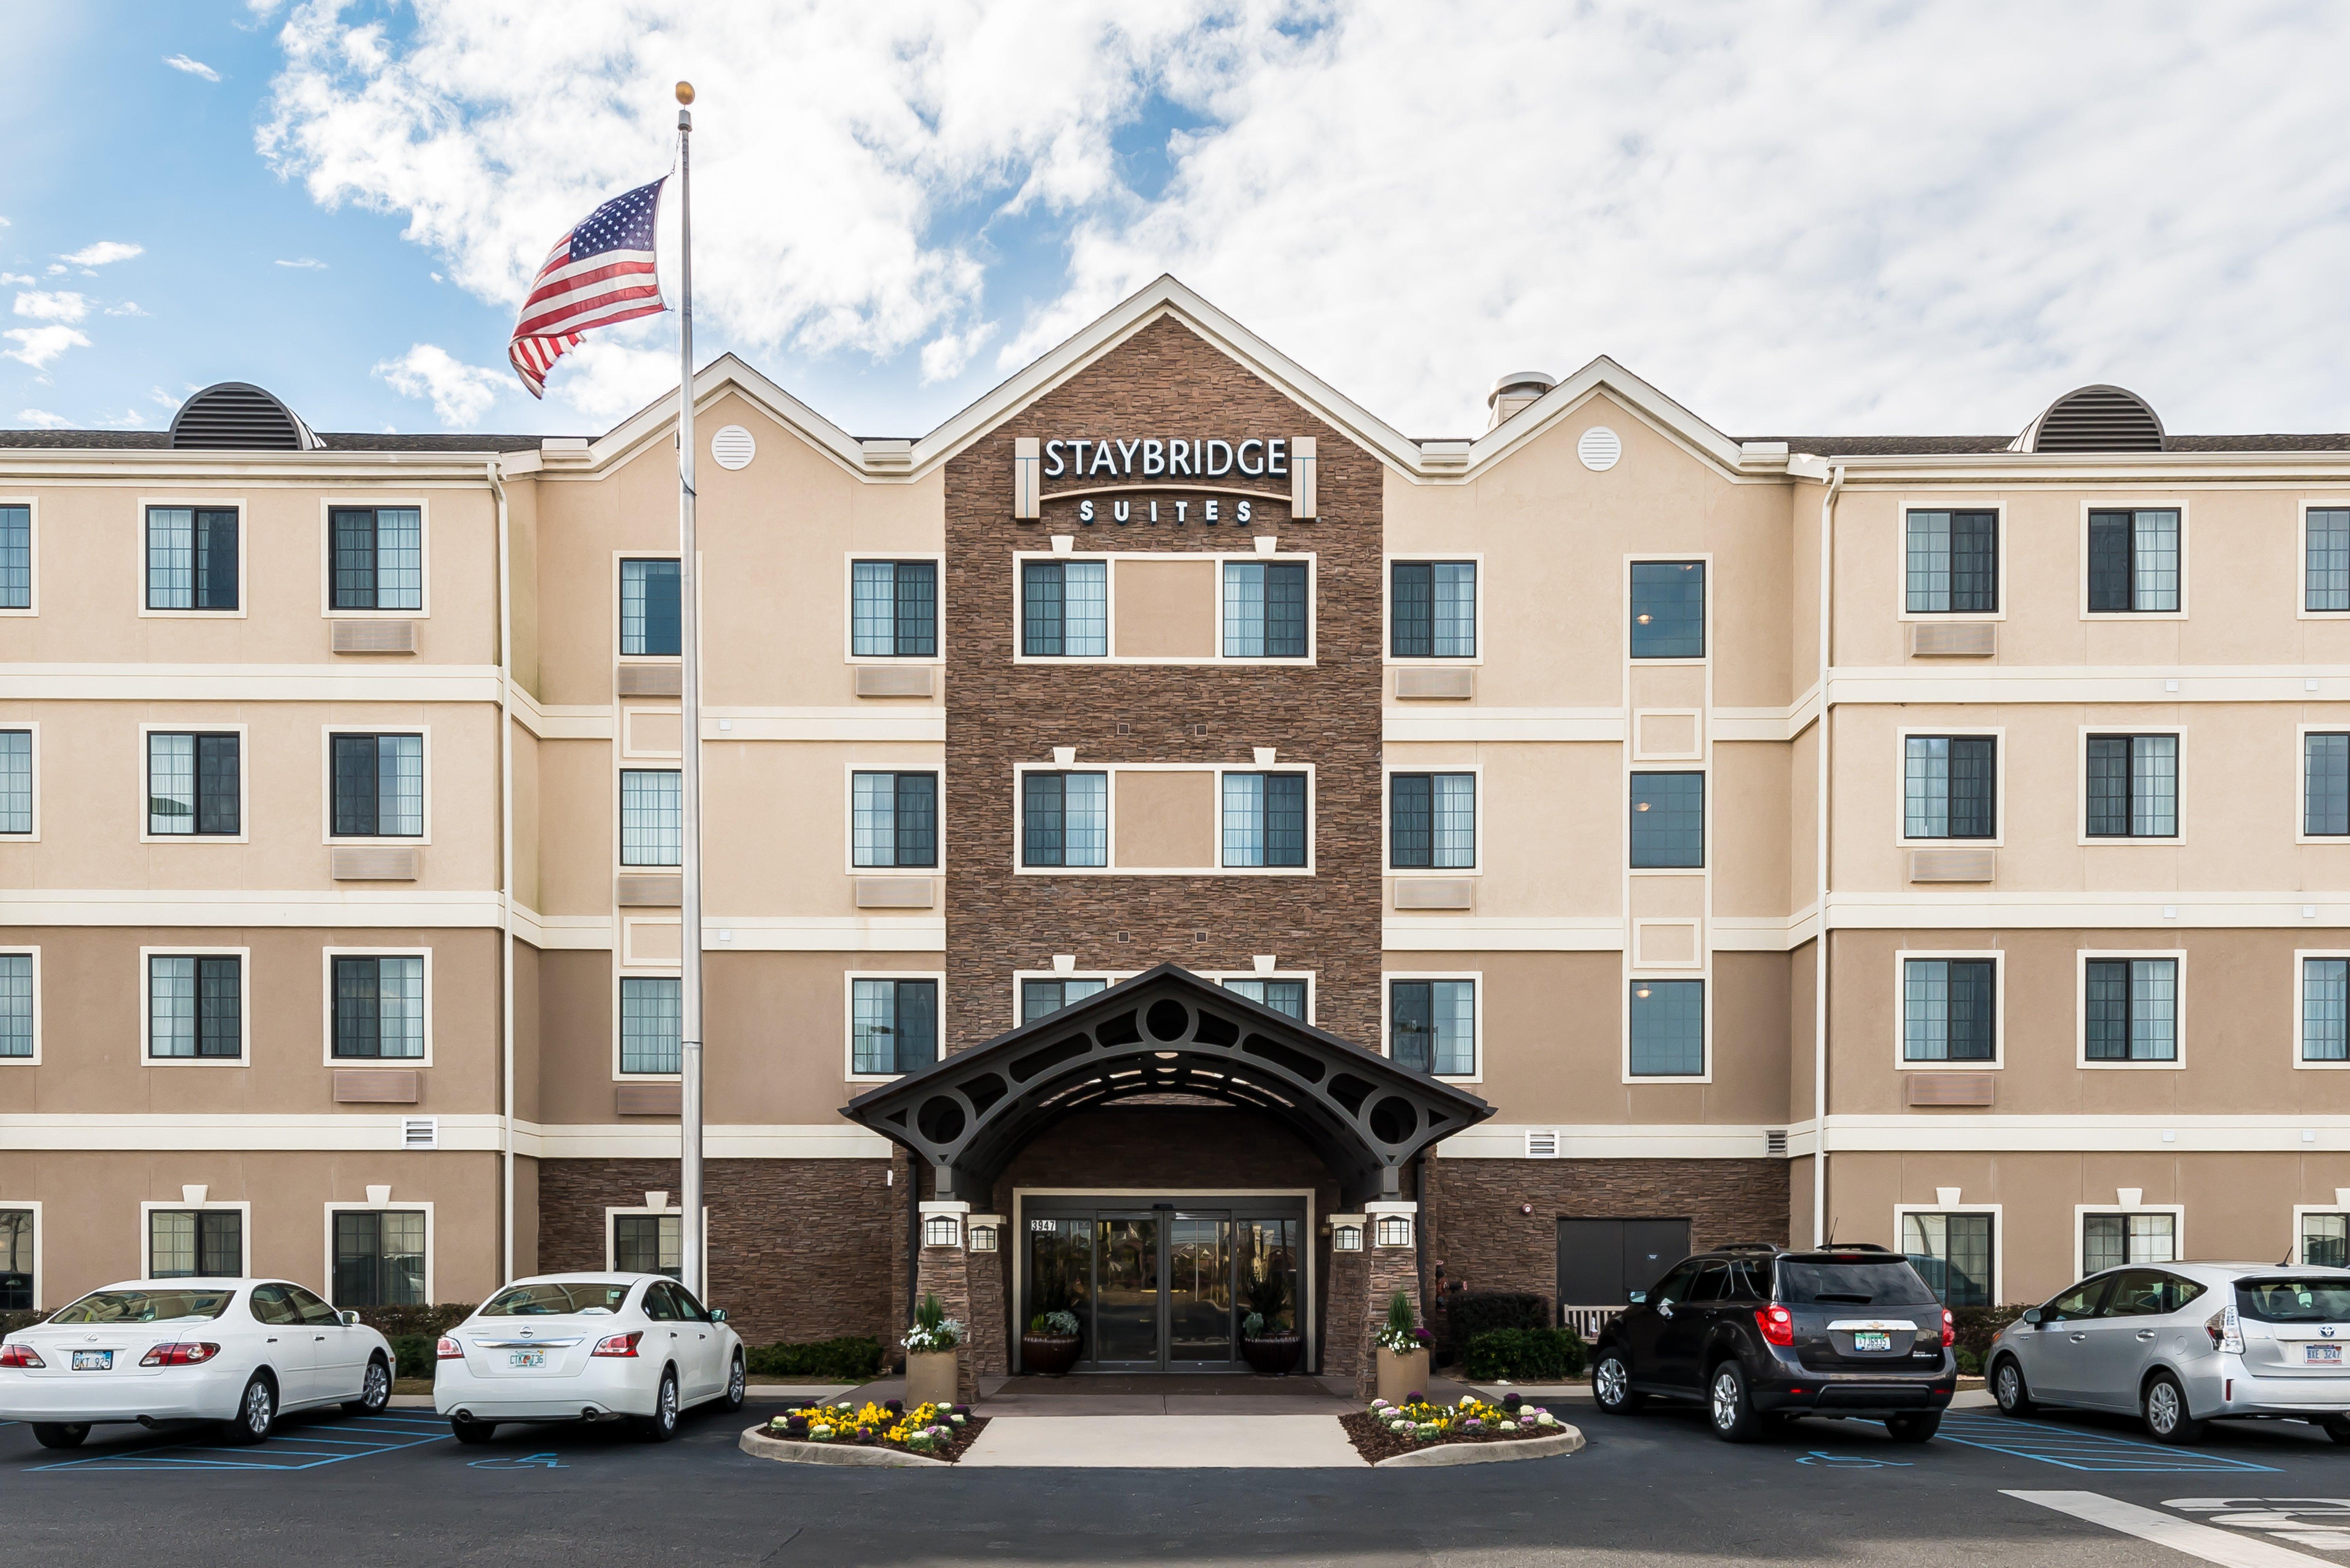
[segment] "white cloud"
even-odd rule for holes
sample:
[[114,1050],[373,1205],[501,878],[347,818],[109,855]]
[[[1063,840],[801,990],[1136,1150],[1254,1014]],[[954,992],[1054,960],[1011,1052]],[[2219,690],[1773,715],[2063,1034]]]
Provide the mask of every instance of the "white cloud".
[[122,416],[101,419],[99,422],[102,427],[115,429],[140,429],[147,428],[149,421],[144,412],[134,406],[128,409]]
[[150,400],[167,410],[175,411],[182,404],[183,400],[173,396],[159,387],[151,389]]
[[38,281],[34,275],[0,271],[0,286],[31,286]]
[[151,314],[139,306],[134,301],[123,300],[116,305],[106,308],[104,314],[112,317],[146,317]]
[[89,339],[78,330],[64,325],[52,325],[39,327],[11,329],[0,335],[16,345],[14,348],[0,351],[0,357],[16,359],[37,370],[44,370],[53,361],[71,348],[89,346]]
[[275,265],[280,267],[302,270],[326,270],[328,265],[313,258],[305,257],[296,259],[276,259]]
[[[134,244],[112,241],[99,241],[78,252],[62,254],[59,259],[63,263],[84,267],[94,267],[137,257],[143,254],[143,246]],[[50,271],[60,270],[53,266]]]
[[163,57],[162,63],[173,69],[197,77],[208,82],[218,83],[221,79],[220,73],[213,67],[184,54],[173,54]]
[[510,380],[504,373],[461,362],[436,344],[418,343],[399,358],[381,361],[373,367],[373,373],[403,397],[429,398],[444,426],[465,426],[478,421],[507,389]]
[[996,324],[991,321],[977,324],[965,332],[942,334],[922,347],[920,355],[920,377],[925,384],[951,379],[961,374],[974,354],[996,333]]
[[18,293],[15,297],[13,308],[16,315],[39,320],[71,323],[84,319],[88,312],[88,303],[83,295],[68,291],[35,291]]
[[55,429],[70,427],[71,421],[65,417],[47,410],[36,409],[26,409],[20,410],[16,418],[26,427],[44,429]]

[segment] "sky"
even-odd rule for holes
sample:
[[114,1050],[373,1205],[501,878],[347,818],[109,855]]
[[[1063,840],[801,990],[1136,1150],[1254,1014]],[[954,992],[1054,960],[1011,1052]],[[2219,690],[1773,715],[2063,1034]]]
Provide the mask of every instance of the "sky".
[[[920,435],[1160,272],[1170,272],[1307,369],[1410,436],[1474,434],[1496,376],[1615,358],[1730,434],[2013,432],[2070,387],[2110,380],[2145,394],[2174,431],[2350,431],[2350,175],[2338,86],[2350,73],[2350,5],[2318,0],[1670,4],[1356,0],[80,0],[0,7],[0,46],[16,67],[0,106],[0,426],[163,428],[188,392],[219,379],[258,382],[318,429],[598,433],[676,385],[673,314],[598,333],[532,400],[504,361],[515,307],[552,243],[600,202],[672,167],[676,79],[693,81],[696,358],[733,350],[855,435]],[[663,271],[674,290],[677,202],[664,201]]]

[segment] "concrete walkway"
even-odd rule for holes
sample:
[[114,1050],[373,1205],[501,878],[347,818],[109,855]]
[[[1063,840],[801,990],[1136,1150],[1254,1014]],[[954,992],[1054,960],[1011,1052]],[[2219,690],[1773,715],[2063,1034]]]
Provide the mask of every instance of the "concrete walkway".
[[1254,1415],[1236,1421],[1229,1414],[1072,1415],[1047,1419],[1024,1416],[996,1416],[961,1461],[963,1466],[1043,1468],[1197,1468],[1227,1469],[1332,1468],[1358,1469],[1366,1467],[1332,1413]]

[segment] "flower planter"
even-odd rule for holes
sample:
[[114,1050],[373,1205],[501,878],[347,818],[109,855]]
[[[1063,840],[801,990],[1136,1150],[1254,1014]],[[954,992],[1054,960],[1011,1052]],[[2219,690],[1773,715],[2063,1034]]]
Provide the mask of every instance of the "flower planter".
[[1284,1376],[1294,1371],[1302,1358],[1304,1343],[1301,1335],[1293,1333],[1242,1339],[1244,1357],[1257,1375],[1271,1376]]
[[1430,1371],[1430,1355],[1425,1349],[1403,1354],[1382,1348],[1377,1351],[1377,1396],[1396,1404],[1403,1404],[1407,1396],[1426,1391]]
[[1082,1347],[1082,1336],[1032,1333],[1023,1333],[1020,1343],[1022,1370],[1028,1374],[1055,1376],[1066,1376],[1079,1359]]
[[907,1389],[904,1402],[910,1407],[925,1404],[952,1406],[958,1397],[958,1352],[951,1350],[929,1352],[910,1351],[907,1355]]

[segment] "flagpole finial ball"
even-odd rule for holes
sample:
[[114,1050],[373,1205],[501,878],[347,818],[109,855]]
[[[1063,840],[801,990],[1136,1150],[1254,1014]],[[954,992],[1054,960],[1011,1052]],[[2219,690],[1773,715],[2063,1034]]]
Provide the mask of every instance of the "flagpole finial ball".
[[675,91],[677,101],[681,105],[692,105],[695,96],[694,89],[691,82],[680,81],[676,84]]

